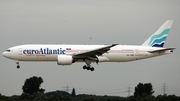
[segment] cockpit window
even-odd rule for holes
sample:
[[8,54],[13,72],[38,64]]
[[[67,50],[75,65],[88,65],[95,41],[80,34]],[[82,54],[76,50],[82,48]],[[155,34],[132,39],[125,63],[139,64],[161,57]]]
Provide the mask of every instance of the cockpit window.
[[9,49],[5,51],[9,52],[12,50]]

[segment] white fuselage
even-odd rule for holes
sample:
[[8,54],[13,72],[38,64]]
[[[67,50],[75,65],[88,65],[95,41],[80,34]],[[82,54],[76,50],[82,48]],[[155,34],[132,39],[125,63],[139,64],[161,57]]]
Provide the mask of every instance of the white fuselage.
[[[37,44],[32,44],[28,45],[21,45],[10,48],[9,47],[9,51],[6,51],[2,54],[6,57],[17,61],[57,61],[57,56],[60,55],[71,55],[83,52],[87,52],[91,50],[106,46],[107,45],[51,45],[43,44],[45,45]],[[103,54],[102,56],[98,56],[99,62],[124,62],[131,61],[148,58],[156,56],[163,55],[170,53],[172,52],[168,51],[156,53],[150,53],[149,51],[157,50],[159,49],[163,49],[163,48],[144,46],[123,45],[118,45],[113,47],[108,51],[109,52]],[[84,60],[81,60],[83,59],[79,60],[76,62],[80,62]]]
[[41,44],[37,44],[21,45],[9,48],[4,53],[3,51],[3,56],[16,61],[17,67],[18,68],[20,68],[19,63],[19,61],[56,61],[58,65],[71,65],[72,63],[79,62],[84,62],[87,64],[83,66],[83,69],[94,71],[94,67],[91,67],[91,63],[94,62],[98,63],[101,62],[125,62],[138,60],[163,55],[170,53],[172,53],[175,48],[163,48],[164,45],[169,32],[173,22],[172,20],[167,20],[161,27],[146,40],[143,44],[139,46],[131,45],[120,45],[116,44],[106,45],[67,45],[61,44],[63,45]]

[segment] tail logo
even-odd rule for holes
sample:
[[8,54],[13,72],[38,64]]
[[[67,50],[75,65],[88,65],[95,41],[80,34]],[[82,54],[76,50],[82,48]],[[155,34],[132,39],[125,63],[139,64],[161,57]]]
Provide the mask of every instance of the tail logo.
[[156,34],[151,37],[149,44],[149,46],[156,47],[163,47],[166,39],[170,30],[171,29],[165,29],[164,31],[159,34]]

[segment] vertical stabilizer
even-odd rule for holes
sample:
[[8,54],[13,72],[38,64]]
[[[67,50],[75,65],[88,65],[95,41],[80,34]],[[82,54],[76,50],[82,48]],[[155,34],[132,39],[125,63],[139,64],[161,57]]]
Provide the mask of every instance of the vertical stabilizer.
[[146,40],[142,45],[143,46],[160,47],[163,47],[164,45],[169,32],[173,22],[173,20],[167,20],[159,29]]

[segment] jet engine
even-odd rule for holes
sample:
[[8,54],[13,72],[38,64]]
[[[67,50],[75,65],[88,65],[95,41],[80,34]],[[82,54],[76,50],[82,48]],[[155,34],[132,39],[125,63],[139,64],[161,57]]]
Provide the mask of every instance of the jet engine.
[[57,64],[60,65],[71,65],[73,62],[73,57],[69,55],[58,55],[57,60]]

